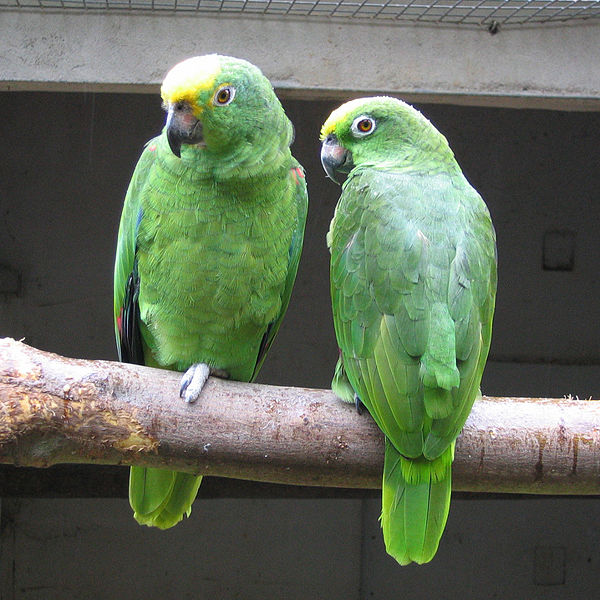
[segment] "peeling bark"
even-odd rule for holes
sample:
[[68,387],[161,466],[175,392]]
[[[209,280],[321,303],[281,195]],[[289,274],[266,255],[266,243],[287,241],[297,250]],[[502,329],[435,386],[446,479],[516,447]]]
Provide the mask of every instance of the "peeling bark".
[[[178,395],[180,374],[116,362],[71,359],[37,350],[7,338],[0,341],[0,463],[39,467],[68,463],[156,466],[209,475],[275,483],[350,488],[380,488],[384,438],[368,414],[358,415],[352,406],[340,402],[330,391],[249,384],[210,378],[198,402],[188,406]],[[477,402],[457,443],[453,474],[453,490],[461,491],[548,494],[600,494],[600,402],[566,399],[484,398]]]

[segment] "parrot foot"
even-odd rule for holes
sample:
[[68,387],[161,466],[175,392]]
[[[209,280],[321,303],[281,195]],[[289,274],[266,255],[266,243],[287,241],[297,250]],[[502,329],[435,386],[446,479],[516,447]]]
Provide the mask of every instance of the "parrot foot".
[[360,415],[362,415],[365,410],[365,406],[362,402],[362,401],[358,396],[358,394],[354,394],[354,406],[356,406],[356,412]]
[[362,402],[357,393],[354,396],[354,401],[357,413],[360,415],[362,415],[364,411],[365,406]]
[[180,388],[180,397],[189,403],[193,403],[198,399],[207,380],[210,374],[210,369],[208,365],[204,363],[197,363],[189,367],[182,378]]

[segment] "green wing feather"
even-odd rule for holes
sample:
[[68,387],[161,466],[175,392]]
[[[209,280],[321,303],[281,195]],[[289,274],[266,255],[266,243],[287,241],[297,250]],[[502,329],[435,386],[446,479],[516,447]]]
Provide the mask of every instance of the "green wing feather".
[[260,347],[254,371],[251,381],[256,378],[282,322],[288,307],[298,268],[303,245],[305,226],[308,208],[308,196],[304,170],[298,162],[292,159],[293,164],[290,170],[289,175],[292,185],[292,191],[297,211],[296,223],[289,250],[289,257],[286,282],[282,295],[280,312],[276,319],[267,329]]
[[351,384],[386,436],[386,446],[382,502],[382,524],[387,550],[402,564],[427,562],[434,556],[448,516],[454,443],[479,392],[479,385],[489,349],[496,283],[495,237],[485,204],[460,173],[424,173],[356,168],[345,183],[328,238],[331,246],[331,288],[335,328],[342,355],[343,367]]
[[134,171],[126,196],[120,222],[115,262],[113,291],[114,295],[114,314],[115,336],[119,355],[121,359],[122,335],[122,321],[127,284],[129,278],[134,270],[136,258],[136,242],[137,232],[141,215],[141,205],[142,191],[146,183],[155,160],[155,152],[148,149],[154,147],[158,138],[147,143]]

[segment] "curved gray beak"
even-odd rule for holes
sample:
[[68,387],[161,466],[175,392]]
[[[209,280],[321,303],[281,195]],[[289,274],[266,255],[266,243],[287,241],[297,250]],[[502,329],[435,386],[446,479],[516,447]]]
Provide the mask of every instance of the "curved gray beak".
[[335,177],[341,174],[345,175],[349,173],[353,166],[352,157],[351,152],[339,144],[338,137],[334,134],[329,134],[322,143],[321,152],[321,163],[328,177],[336,183],[342,183]]
[[202,123],[194,115],[191,106],[186,102],[177,102],[169,105],[166,126],[167,139],[171,150],[175,156],[180,157],[182,144],[197,144],[203,141]]

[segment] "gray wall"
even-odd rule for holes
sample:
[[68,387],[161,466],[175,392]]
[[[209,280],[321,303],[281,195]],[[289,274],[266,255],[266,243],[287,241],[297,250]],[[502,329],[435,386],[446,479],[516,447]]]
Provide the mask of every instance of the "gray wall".
[[[1,598],[388,598],[407,594],[414,598],[572,598],[592,594],[600,582],[600,503],[595,499],[499,499],[455,498],[437,558],[427,567],[400,568],[384,554],[377,520],[378,499],[198,499],[191,518],[173,530],[161,533],[136,526],[125,499],[10,498],[2,501]],[[500,280],[494,338],[483,388],[488,395],[597,397],[600,377],[598,244],[600,171],[598,164],[600,114],[426,105],[421,108],[448,138],[468,178],[486,199],[497,229],[500,264]],[[0,334],[24,339],[32,345],[70,356],[115,359],[112,320],[112,261],[122,198],[143,143],[160,129],[163,118],[158,97],[145,95],[30,93],[1,93],[0,136]],[[333,104],[290,100],[284,103],[298,135],[293,151],[307,169],[311,204],[304,252],[290,310],[259,378],[264,382],[326,388],[337,355],[329,308],[325,235],[340,190],[325,178],[318,162],[318,130]],[[546,267],[572,263],[571,270],[544,270],[544,239]]]

